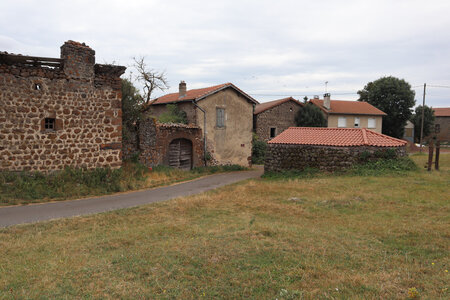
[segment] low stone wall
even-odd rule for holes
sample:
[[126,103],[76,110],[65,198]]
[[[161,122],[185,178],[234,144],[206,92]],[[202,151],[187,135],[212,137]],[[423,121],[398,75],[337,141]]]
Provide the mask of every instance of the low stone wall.
[[169,165],[169,145],[173,140],[183,138],[192,142],[192,167],[204,166],[203,153],[203,143],[202,132],[200,128],[194,125],[174,124],[168,124],[158,123],[155,118],[148,118],[140,122],[138,135],[136,139],[132,139],[128,142],[123,144],[123,151],[128,158],[138,153],[140,162],[149,167],[160,165]]
[[369,147],[365,146],[345,147],[316,146],[308,145],[277,144],[268,144],[265,162],[265,171],[279,172],[285,170],[303,170],[306,168],[314,168],[327,171],[334,171],[348,168],[357,163],[361,163],[363,159],[368,160],[375,160],[382,156],[382,152],[387,152],[389,148],[394,150],[397,157],[406,156],[406,150],[404,146],[392,148],[382,147]]

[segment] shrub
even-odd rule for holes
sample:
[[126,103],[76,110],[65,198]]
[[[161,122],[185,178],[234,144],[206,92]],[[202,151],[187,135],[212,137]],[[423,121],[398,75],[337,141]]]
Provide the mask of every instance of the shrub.
[[259,139],[259,137],[255,134],[253,134],[252,145],[252,163],[255,164],[264,164],[267,146],[266,142],[263,141]]

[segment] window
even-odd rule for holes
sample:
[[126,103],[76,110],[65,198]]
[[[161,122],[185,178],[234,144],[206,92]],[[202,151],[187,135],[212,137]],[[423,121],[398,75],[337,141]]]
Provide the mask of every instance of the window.
[[270,138],[274,138],[276,135],[276,128],[270,128]]
[[368,118],[368,128],[372,128],[370,129],[376,128],[376,122],[375,118]]
[[45,118],[44,125],[44,129],[47,130],[55,130],[55,125],[56,121],[55,118]]
[[216,125],[218,128],[222,128],[225,127],[225,109],[223,108],[216,108]]
[[435,133],[440,133],[440,124],[435,124]]
[[355,117],[354,122],[354,127],[359,128],[360,126],[360,118],[359,117]]
[[339,117],[338,120],[338,127],[341,128],[345,128],[346,126],[346,117]]

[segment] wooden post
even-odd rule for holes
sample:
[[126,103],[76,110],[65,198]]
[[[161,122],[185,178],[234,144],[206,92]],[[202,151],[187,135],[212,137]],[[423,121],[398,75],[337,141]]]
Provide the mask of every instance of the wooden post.
[[430,171],[431,171],[431,169],[433,157],[434,148],[433,147],[433,141],[434,140],[430,139],[429,144],[429,152],[428,161],[427,170]]
[[435,170],[439,170],[439,162],[440,146],[440,142],[439,139],[436,143],[436,147],[435,164]]

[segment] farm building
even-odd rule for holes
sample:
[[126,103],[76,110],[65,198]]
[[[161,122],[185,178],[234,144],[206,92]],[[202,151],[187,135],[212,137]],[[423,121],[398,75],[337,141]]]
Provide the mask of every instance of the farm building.
[[362,156],[366,156],[376,158],[376,154],[387,152],[387,148],[395,151],[396,156],[402,156],[406,155],[405,146],[407,142],[363,128],[354,129],[340,128],[321,128],[299,127],[291,127],[267,143],[268,149],[266,154],[265,167],[265,171],[302,170],[306,168],[316,168],[322,170],[331,171],[348,168],[356,163],[360,162]]

